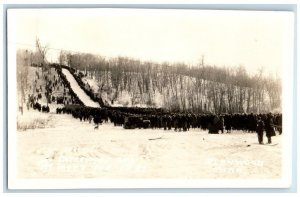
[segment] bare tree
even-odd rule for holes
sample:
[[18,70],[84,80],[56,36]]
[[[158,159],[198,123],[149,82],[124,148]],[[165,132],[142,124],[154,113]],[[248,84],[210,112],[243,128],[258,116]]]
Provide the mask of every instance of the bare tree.
[[59,64],[63,65],[67,65],[67,52],[63,50],[61,50],[58,58]]
[[23,102],[24,103],[26,99],[25,97],[26,93],[28,90],[28,76],[29,72],[28,70],[31,63],[31,52],[30,52],[27,50],[18,50],[17,53],[17,62],[16,60],[17,66],[17,89],[21,96],[19,99],[19,105],[23,106]]
[[48,47],[47,45],[43,46],[42,45],[39,39],[40,38],[36,38],[36,48],[38,53],[40,57],[40,61],[42,62],[40,62],[43,66],[47,61],[46,56],[48,51]]

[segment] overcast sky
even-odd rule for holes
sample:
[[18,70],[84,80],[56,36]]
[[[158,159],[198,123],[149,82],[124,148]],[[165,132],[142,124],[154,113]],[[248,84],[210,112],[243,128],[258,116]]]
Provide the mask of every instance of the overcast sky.
[[9,44],[17,43],[17,47],[28,47],[34,44],[37,36],[43,45],[47,45],[51,48],[48,55],[48,60],[56,61],[59,49],[98,54],[107,57],[125,56],[159,62],[167,61],[172,62],[184,62],[190,64],[194,64],[200,61],[203,54],[205,63],[218,66],[233,66],[244,65],[250,73],[256,72],[260,67],[264,67],[265,72],[270,72],[274,75],[279,74],[284,66],[291,66],[291,57],[293,38],[293,13],[280,12],[228,11],[175,10],[117,9],[37,9],[35,10],[8,10],[8,31],[12,27],[16,27],[16,34],[9,34],[8,40]]

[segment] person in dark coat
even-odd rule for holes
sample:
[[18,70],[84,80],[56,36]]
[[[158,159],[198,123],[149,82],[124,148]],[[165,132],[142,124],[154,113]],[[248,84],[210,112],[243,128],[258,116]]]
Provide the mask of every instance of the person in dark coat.
[[264,122],[262,121],[260,117],[258,117],[257,121],[256,132],[257,130],[258,140],[259,144],[263,144],[263,135],[264,129],[265,125],[264,127]]
[[168,115],[167,118],[167,124],[168,130],[171,130],[172,128],[172,119],[171,115]]
[[94,119],[95,127],[95,129],[98,129],[99,124],[103,123],[101,121],[101,116],[97,114],[96,114],[93,119]]
[[165,131],[166,129],[167,131],[167,115],[164,115],[162,119],[162,123]]
[[89,122],[90,124],[93,119],[93,116],[91,115],[90,114],[88,118]]
[[177,132],[178,124],[178,117],[179,116],[175,115],[174,114],[173,119],[174,131]]
[[226,114],[228,115],[225,115],[224,120],[225,128],[228,134],[229,133],[231,132],[231,126],[232,116],[230,114]]
[[224,116],[220,116],[220,122],[219,125],[220,123],[219,127],[220,126],[219,130],[220,128],[222,135],[224,132]]
[[266,122],[265,127],[266,131],[266,135],[268,139],[268,144],[271,144],[272,143],[271,138],[272,136],[276,136],[275,129],[274,131],[274,126],[273,119],[271,114],[269,114],[268,113]]
[[212,121],[212,123],[211,121],[208,126],[209,132],[207,133],[212,134],[217,134],[219,133],[220,125],[220,119],[218,115],[215,115],[211,117]]

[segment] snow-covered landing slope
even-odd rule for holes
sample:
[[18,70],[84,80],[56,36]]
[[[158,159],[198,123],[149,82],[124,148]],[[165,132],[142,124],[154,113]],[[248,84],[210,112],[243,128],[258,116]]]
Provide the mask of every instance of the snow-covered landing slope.
[[63,68],[62,67],[62,72],[66,77],[66,78],[70,83],[72,89],[77,95],[79,99],[83,102],[85,106],[92,107],[100,107],[99,103],[93,101],[81,88],[78,84],[77,82],[71,73],[67,69]]

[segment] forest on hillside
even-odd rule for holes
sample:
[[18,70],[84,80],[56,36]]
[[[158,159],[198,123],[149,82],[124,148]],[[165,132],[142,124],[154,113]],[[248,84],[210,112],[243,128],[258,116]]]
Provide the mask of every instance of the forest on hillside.
[[[110,104],[119,102],[126,106],[135,106],[139,104],[144,104],[150,107],[161,107],[173,110],[200,112],[227,113],[252,113],[281,112],[281,80],[270,76],[266,76],[262,69],[255,74],[251,76],[243,66],[231,67],[218,67],[213,65],[209,65],[202,61],[198,65],[193,66],[182,63],[159,63],[135,59],[126,57],[106,58],[99,55],[84,53],[73,53],[66,51],[61,51],[58,59],[59,63],[69,66],[77,70],[82,71],[87,79],[93,80],[97,83],[96,94],[100,95]],[[25,65],[39,64],[47,62],[45,58],[47,53],[46,48],[41,48],[35,52],[28,50],[19,50],[17,53],[18,71],[26,75]],[[129,98],[125,101],[124,102],[124,98]]]

